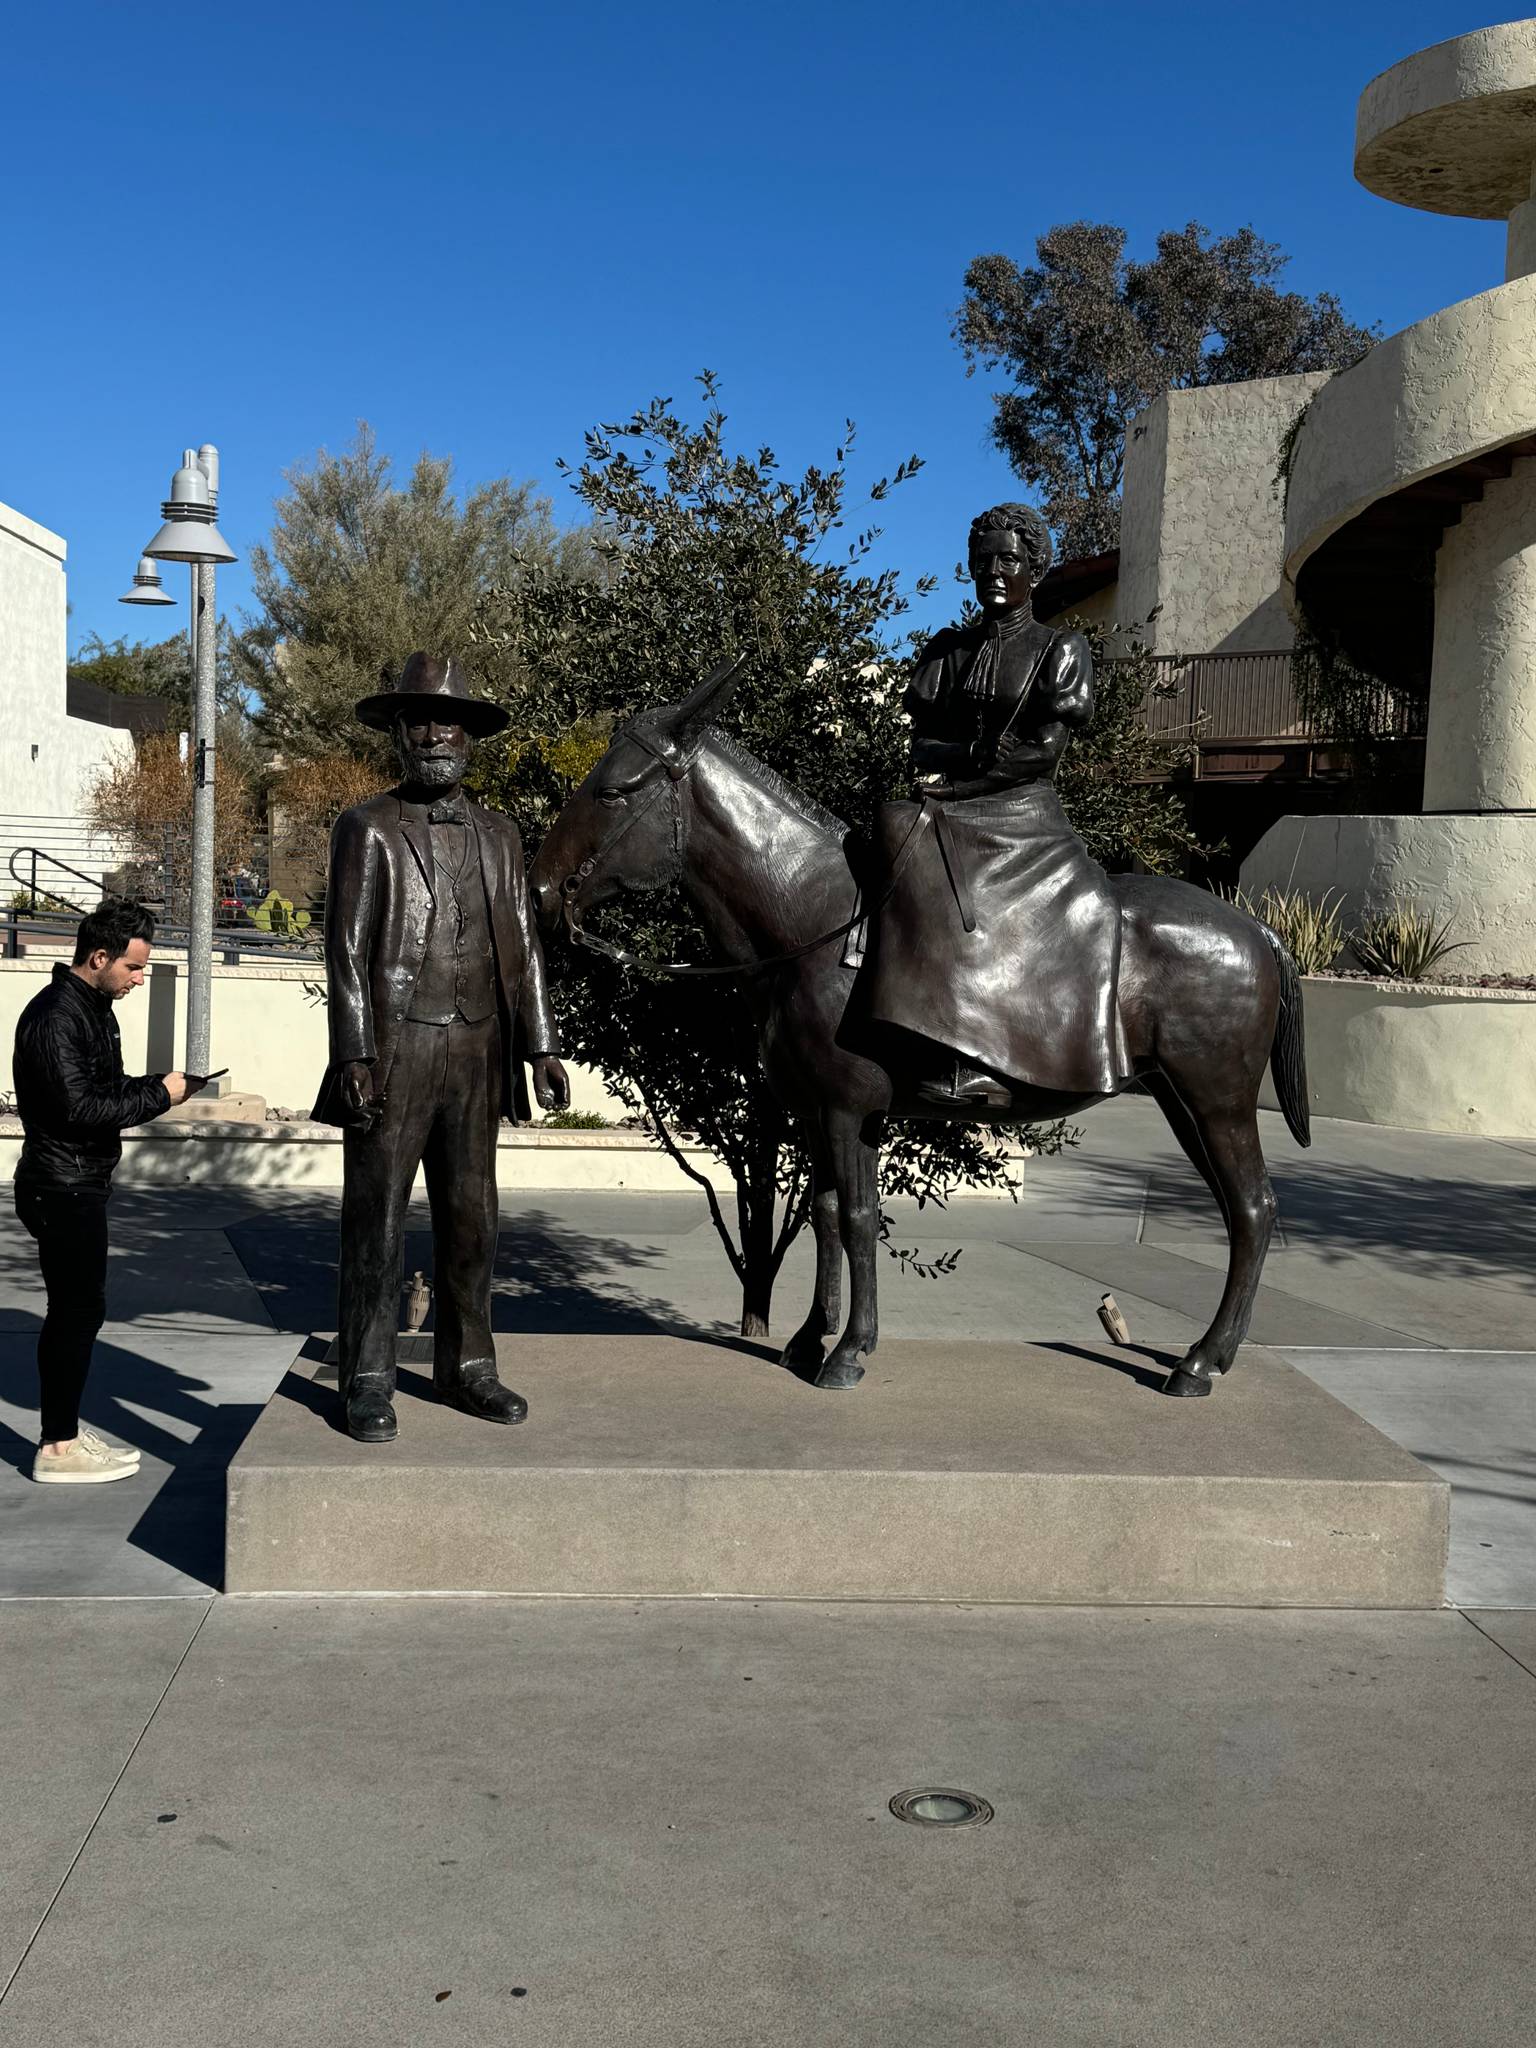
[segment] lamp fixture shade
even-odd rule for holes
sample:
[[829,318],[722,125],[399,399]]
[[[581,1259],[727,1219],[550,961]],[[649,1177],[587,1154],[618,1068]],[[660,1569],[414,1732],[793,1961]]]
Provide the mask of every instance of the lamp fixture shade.
[[174,605],[176,600],[163,590],[162,581],[153,561],[146,556],[141,558],[133,580],[133,587],[117,601],[127,604],[154,606]]
[[[163,527],[144,550],[145,556],[158,561],[175,561],[199,564],[229,564],[239,559],[214,526],[215,510],[213,493],[196,451],[186,450],[182,465],[173,476],[170,498],[162,504]],[[210,445],[208,452],[216,467],[217,455]]]
[[211,523],[183,518],[169,518],[143,552],[153,560],[224,565],[240,559]]

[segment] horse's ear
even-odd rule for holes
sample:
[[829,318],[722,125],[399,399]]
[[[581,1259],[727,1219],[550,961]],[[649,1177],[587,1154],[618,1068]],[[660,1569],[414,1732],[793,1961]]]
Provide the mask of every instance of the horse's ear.
[[704,727],[720,715],[728,704],[738,682],[746,657],[743,651],[723,659],[707,674],[673,713],[669,723],[672,736],[682,746],[688,746]]

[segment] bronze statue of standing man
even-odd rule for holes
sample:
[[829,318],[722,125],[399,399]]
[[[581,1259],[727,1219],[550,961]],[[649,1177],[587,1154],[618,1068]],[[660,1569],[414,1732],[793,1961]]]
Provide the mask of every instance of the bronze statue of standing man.
[[313,1114],[345,1129],[339,1289],[339,1384],[348,1432],[362,1442],[387,1442],[398,1434],[394,1405],[403,1212],[419,1165],[424,1169],[433,1227],[436,1294],[433,1376],[438,1397],[488,1421],[520,1423],[527,1403],[499,1382],[490,1321],[492,1274],[497,1240],[496,1143],[500,1115],[524,1121],[530,1113],[521,1064],[529,1061],[540,1106],[564,1106],[569,1098],[515,823],[462,795],[473,739],[501,730],[508,714],[470,693],[455,662],[418,652],[408,659],[395,687],[359,702],[359,719],[393,735],[403,774],[399,786],[341,814],[332,834],[325,936],[331,1058]]

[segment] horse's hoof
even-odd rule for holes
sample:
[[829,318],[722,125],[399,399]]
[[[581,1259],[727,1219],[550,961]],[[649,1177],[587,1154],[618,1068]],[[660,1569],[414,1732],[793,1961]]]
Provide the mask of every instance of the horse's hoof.
[[855,1360],[837,1361],[829,1358],[812,1384],[822,1390],[839,1390],[851,1388],[864,1378],[865,1368]]
[[1185,1398],[1207,1396],[1212,1392],[1212,1380],[1197,1373],[1188,1372],[1182,1367],[1176,1367],[1168,1377],[1162,1390],[1165,1395]]
[[804,1340],[796,1337],[785,1346],[778,1359],[780,1366],[796,1372],[814,1372],[820,1369],[824,1354],[822,1342],[813,1340]]

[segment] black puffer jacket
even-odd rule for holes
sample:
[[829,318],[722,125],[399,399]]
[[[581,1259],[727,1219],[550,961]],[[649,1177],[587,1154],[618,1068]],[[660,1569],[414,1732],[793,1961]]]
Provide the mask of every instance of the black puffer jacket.
[[25,1129],[25,1142],[16,1174],[17,1186],[47,1189],[106,1189],[121,1155],[120,1130],[159,1116],[172,1105],[161,1077],[125,1078],[112,999],[98,992],[60,963],[54,967],[51,983],[28,1004],[17,1025],[13,1068],[17,1107]]

